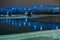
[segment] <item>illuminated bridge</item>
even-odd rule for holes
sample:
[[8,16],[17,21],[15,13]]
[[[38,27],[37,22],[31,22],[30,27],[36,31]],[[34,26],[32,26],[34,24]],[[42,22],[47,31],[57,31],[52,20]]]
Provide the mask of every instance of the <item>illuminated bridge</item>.
[[41,31],[44,30],[42,31],[46,30],[59,29],[60,29],[60,20],[59,22],[60,18],[60,6],[56,6],[46,5],[36,5],[38,6],[34,6],[30,8],[20,7],[15,7],[6,9],[4,8],[0,8],[0,26],[1,30],[0,28],[1,31],[3,28],[4,32],[3,30],[0,34],[5,34],[3,33],[8,34],[12,33],[10,32],[17,33],[15,32],[19,33],[22,32],[20,33],[25,32],[37,31]]

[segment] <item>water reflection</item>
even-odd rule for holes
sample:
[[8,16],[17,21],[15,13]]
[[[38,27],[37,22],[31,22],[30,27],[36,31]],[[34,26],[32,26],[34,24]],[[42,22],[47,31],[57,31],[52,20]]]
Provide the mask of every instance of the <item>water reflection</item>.
[[40,31],[42,31],[42,26],[40,26]]
[[27,22],[23,20],[19,20],[11,19],[0,19],[0,25],[3,24],[9,24],[10,25],[19,27],[22,26],[34,27],[34,30],[38,29],[38,30],[42,31],[43,30],[47,30],[56,29],[56,30],[60,29],[60,24],[58,23],[59,24],[55,23],[49,23],[39,22],[41,23],[37,22],[33,22],[27,21]]

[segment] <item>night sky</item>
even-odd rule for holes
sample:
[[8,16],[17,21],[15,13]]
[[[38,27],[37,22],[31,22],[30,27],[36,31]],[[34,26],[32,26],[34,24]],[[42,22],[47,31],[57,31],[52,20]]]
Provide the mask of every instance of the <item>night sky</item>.
[[26,7],[30,7],[36,5],[44,4],[53,5],[60,5],[60,0],[0,0],[0,7],[8,8],[13,7],[17,7],[15,6],[19,7],[22,6]]

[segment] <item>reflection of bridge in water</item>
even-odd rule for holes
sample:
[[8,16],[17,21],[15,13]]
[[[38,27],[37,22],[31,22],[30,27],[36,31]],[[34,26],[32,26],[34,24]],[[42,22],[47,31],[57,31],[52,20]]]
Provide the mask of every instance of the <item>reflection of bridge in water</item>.
[[56,29],[57,26],[60,30],[60,26],[59,19],[60,21],[59,17],[60,19],[60,15],[34,15],[30,17],[21,15],[19,16],[10,16],[0,17],[0,24],[6,24],[14,26],[21,27],[27,26],[32,28],[36,31],[37,30],[41,30],[39,31],[43,30],[47,30]]

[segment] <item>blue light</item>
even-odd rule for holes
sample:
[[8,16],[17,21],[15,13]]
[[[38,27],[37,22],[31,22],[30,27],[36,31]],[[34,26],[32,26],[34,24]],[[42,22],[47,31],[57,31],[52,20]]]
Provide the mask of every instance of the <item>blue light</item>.
[[5,24],[5,20],[4,19],[0,19],[0,23],[3,24]]
[[[44,12],[42,11],[49,12],[49,11],[52,12],[60,12],[60,10],[59,6],[57,7],[49,5],[36,5],[38,6],[34,6],[28,9],[30,10],[27,11],[32,12]],[[55,8],[57,9],[52,9]],[[52,11],[50,11],[51,9]],[[47,9],[46,10],[46,8],[47,8]],[[43,9],[44,9],[45,10],[43,10]]]
[[34,25],[34,29],[36,32],[36,25]]
[[0,12],[3,12],[4,10],[4,8],[2,8],[1,7]]
[[40,31],[42,31],[42,26],[40,26]]
[[26,8],[22,7],[20,7],[17,9],[21,12],[26,12],[27,11]]
[[8,12],[7,11],[7,16],[10,16],[8,14],[10,13]]
[[17,22],[15,22],[14,26],[17,26]]
[[8,19],[6,19],[6,25],[8,23]]
[[16,10],[17,8],[18,7],[14,7],[13,9],[12,7],[12,10]]
[[57,31],[59,29],[57,25],[56,28]]
[[1,25],[2,23],[2,18],[1,20]]
[[54,11],[56,12],[60,12],[60,11],[59,7],[56,7]]
[[12,8],[11,7],[10,12],[16,12],[17,10],[17,8]]
[[26,23],[28,19],[26,15],[26,17],[25,21]]
[[8,15],[9,13],[9,9],[6,9],[6,16],[10,16]]
[[14,21],[12,21],[12,26],[15,26]]
[[31,23],[29,22],[28,24],[30,28],[31,24]]
[[25,21],[24,23],[24,27],[26,25]]
[[5,19],[3,19],[3,23],[5,24]]
[[20,28],[21,25],[20,21],[18,25],[19,25]]
[[10,25],[11,20],[9,18],[8,22]]
[[20,11],[22,8],[22,10],[26,10],[26,8],[24,7],[19,7]]
[[4,20],[2,18],[2,24],[4,24]]

